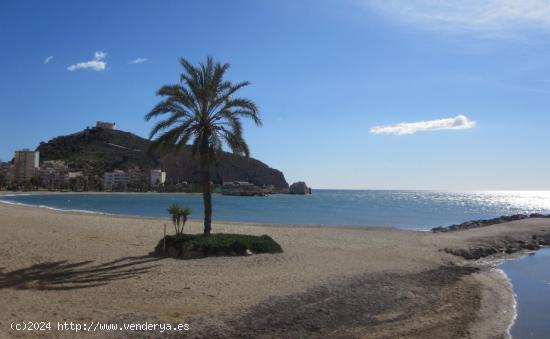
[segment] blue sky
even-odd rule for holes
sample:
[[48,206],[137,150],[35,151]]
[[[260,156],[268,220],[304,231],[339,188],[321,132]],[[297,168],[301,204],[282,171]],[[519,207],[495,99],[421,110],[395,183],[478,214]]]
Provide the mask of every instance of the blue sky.
[[180,69],[178,58],[182,55],[196,63],[209,55],[232,64],[230,80],[250,80],[253,85],[241,93],[255,100],[261,109],[265,126],[258,128],[248,124],[245,133],[253,156],[284,172],[288,181],[304,180],[316,188],[471,189],[550,189],[550,140],[550,44],[550,0],[498,0],[476,1],[394,0],[210,1],[36,1],[0,1],[0,62],[3,67],[0,78],[0,159],[10,160],[16,148],[35,148],[38,143],[94,125],[96,120],[115,121],[119,128],[146,137],[152,124],[144,122],[143,117],[159,99],[153,94],[163,84],[177,82]]

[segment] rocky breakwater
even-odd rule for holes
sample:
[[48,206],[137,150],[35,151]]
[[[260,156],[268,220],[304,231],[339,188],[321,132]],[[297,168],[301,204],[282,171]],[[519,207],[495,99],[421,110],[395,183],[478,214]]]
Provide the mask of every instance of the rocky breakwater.
[[462,230],[489,226],[502,223],[520,220],[531,218],[550,218],[550,215],[548,215],[537,213],[531,214],[518,214],[507,216],[503,216],[491,219],[474,220],[465,222],[460,224],[456,224],[449,226],[441,226],[432,228],[431,231],[435,233],[442,232],[446,232]]
[[[502,254],[511,254],[525,250],[536,250],[544,246],[550,246],[550,233],[543,233],[539,234],[517,234],[513,236],[491,238],[477,244],[473,244],[467,248],[444,248],[445,252],[462,257],[469,260],[475,260],[493,255]],[[518,214],[490,219],[469,221],[464,223],[443,227],[436,227],[431,229],[432,233],[455,232],[484,227],[533,218],[550,218],[550,215],[536,213],[532,214]]]

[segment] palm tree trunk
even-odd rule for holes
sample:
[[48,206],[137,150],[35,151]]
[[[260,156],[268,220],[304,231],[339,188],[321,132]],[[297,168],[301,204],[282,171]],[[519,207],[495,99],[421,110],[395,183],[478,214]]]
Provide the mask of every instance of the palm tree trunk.
[[206,236],[210,235],[211,231],[212,202],[211,191],[210,168],[208,160],[208,155],[201,154],[201,161],[202,183],[203,194],[204,216],[204,235]]

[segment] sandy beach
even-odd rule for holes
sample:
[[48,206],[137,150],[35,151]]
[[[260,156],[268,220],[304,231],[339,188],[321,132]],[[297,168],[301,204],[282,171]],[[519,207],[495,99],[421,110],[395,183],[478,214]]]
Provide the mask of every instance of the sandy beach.
[[[162,236],[164,223],[172,231],[168,220],[53,211],[41,208],[0,204],[0,231],[3,237],[0,252],[0,337],[33,337],[36,332],[10,330],[10,324],[15,321],[132,323],[139,322],[188,323],[191,329],[183,334],[187,337],[323,337],[368,338],[404,337],[417,338],[504,338],[514,316],[512,290],[506,278],[489,263],[467,260],[447,252],[484,245],[493,246],[510,241],[520,241],[550,234],[550,219],[531,219],[458,232],[434,233],[381,228],[294,227],[224,223],[214,223],[214,232],[268,234],[283,246],[284,253],[235,257],[216,257],[194,260],[159,259],[148,255]],[[96,332],[100,337],[136,337],[136,332]],[[53,330],[39,334],[46,337],[74,337],[75,333]],[[191,221],[186,227],[186,232],[201,232],[201,222]],[[168,337],[169,333],[143,332],[140,337]]]

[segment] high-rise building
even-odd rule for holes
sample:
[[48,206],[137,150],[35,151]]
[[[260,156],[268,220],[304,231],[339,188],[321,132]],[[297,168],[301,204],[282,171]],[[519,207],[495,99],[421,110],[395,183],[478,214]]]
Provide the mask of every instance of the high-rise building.
[[28,182],[36,174],[39,167],[39,152],[31,151],[27,149],[15,151],[15,155],[13,167],[13,178],[14,182],[19,183]]

